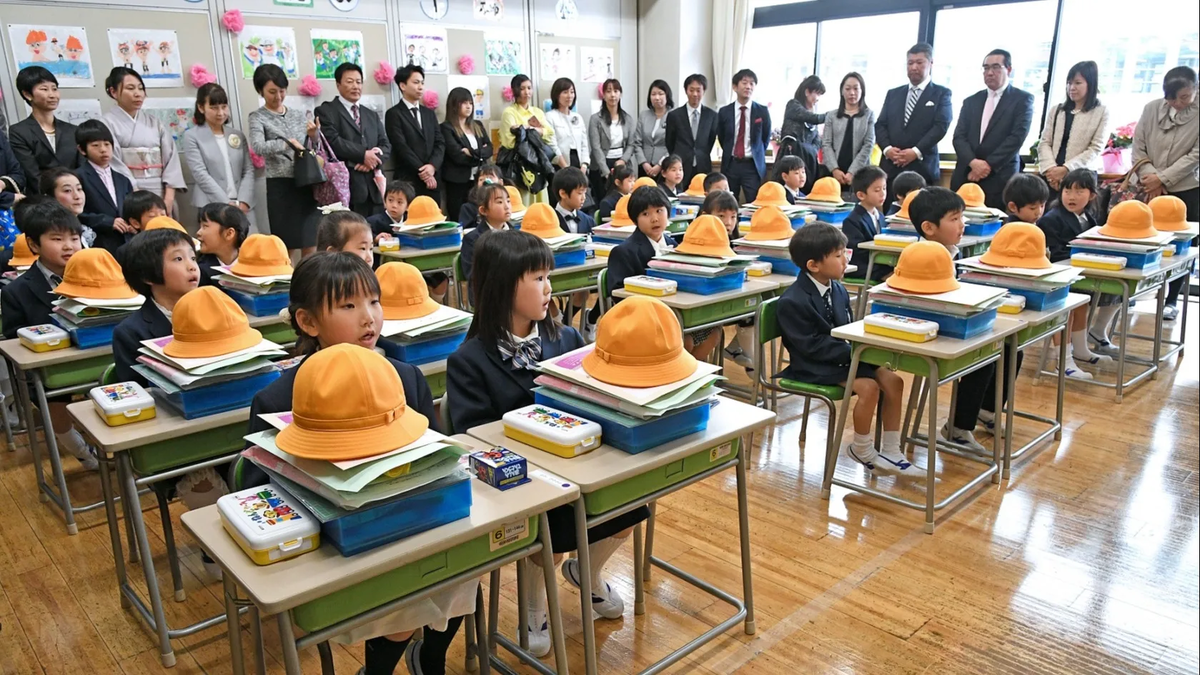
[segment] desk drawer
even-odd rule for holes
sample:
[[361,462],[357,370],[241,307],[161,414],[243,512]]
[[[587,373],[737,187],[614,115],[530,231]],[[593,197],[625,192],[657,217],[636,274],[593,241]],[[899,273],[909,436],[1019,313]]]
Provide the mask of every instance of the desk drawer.
[[734,439],[728,442],[696,453],[683,459],[638,476],[635,476],[592,493],[584,495],[585,509],[588,515],[601,514],[629,503],[654,492],[692,477],[716,465],[735,458],[740,450],[740,439]]
[[264,338],[280,345],[286,345],[294,343],[298,337],[289,324],[280,322],[264,326],[258,329]]
[[91,358],[47,367],[41,370],[44,384],[47,390],[57,389],[91,383],[98,383],[107,367],[113,364],[113,357],[111,353]]
[[1032,340],[1045,336],[1066,323],[1069,313],[1065,313],[1037,324],[1029,325],[1017,333],[1017,338],[1018,344],[1024,344]]
[[436,400],[445,394],[447,380],[446,375],[446,371],[441,371],[443,372],[427,375],[426,381],[430,389],[432,398]]
[[243,438],[247,429],[247,422],[239,423],[167,440],[133,449],[128,451],[135,473],[141,476],[157,473],[239,451],[247,445]]
[[591,291],[596,285],[600,269],[593,269],[591,270],[581,270],[557,275],[551,278],[552,292],[557,293],[587,288]]
[[[890,350],[869,348],[863,351],[861,359],[865,363],[909,373],[923,377],[929,377],[928,366],[924,358]],[[997,339],[955,359],[937,359],[938,374],[939,380],[992,356],[1000,352],[1003,346],[1003,340]]]
[[753,312],[762,301],[761,295],[753,295],[745,297],[727,300],[719,303],[684,310],[680,310],[683,328],[685,329]]
[[403,259],[389,257],[385,258],[385,262],[398,260],[409,263],[421,271],[452,269],[454,256],[458,254],[457,250],[445,253],[415,256]]

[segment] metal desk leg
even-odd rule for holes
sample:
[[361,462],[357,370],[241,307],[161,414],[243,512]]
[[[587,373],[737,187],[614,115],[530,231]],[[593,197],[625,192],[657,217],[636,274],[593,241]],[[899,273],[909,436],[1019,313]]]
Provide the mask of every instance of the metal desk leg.
[[[918,376],[914,378],[914,384],[911,395],[917,395],[917,405],[913,422],[913,427],[910,434],[914,437],[919,434],[921,421],[925,414],[927,394],[932,383]],[[906,440],[912,452],[915,452],[916,445]],[[929,435],[933,435],[935,431],[932,425],[928,430]],[[919,381],[920,387],[917,386]]]
[[642,524],[639,523],[633,527],[633,547],[635,600],[634,605],[634,609],[635,615],[639,616],[644,615],[645,611],[644,592],[644,580],[643,582],[644,567],[640,562],[644,560],[643,545],[643,539]]
[[184,589],[179,559],[177,553],[172,521],[169,509],[169,502],[165,493],[165,489],[155,491],[159,507],[161,521],[173,586],[174,598],[176,602],[184,602],[186,598],[186,593]]
[[[752,636],[756,631],[753,597],[751,562],[751,543],[748,510],[746,462],[744,453],[739,453],[736,467],[739,520],[739,528],[741,552],[741,562],[743,581],[743,598],[746,614],[744,622],[744,633]],[[746,444],[747,438],[743,437],[742,442]],[[748,436],[751,443],[753,434]]]
[[132,506],[128,511],[133,522],[138,546],[140,550],[142,567],[153,614],[154,626],[159,639],[161,659],[164,667],[174,667],[176,659],[171,646],[165,615],[159,590],[150,546],[141,511],[137,503],[137,488],[134,478],[131,460],[127,452],[116,453],[119,477],[123,488],[122,499]]
[[[926,534],[933,534],[934,529],[937,444],[936,426],[937,416],[939,375],[937,362],[929,358],[925,358],[929,370],[928,377],[928,392],[927,396],[929,433],[927,435],[927,450],[926,517],[925,530]],[[856,372],[853,364],[850,372]]]
[[581,612],[585,660],[585,672],[589,675],[597,675],[597,662],[594,629],[594,619],[591,607],[592,590],[591,585],[591,564],[588,544],[586,507],[582,494],[574,503],[574,511],[576,528],[577,558],[579,563]]
[[226,573],[223,577],[224,598],[226,615],[226,622],[231,658],[231,666],[233,675],[244,675],[244,660],[237,602],[237,590],[236,583],[230,574]]
[[248,613],[251,639],[254,645],[255,653],[255,667],[257,675],[266,675],[265,650],[263,642],[261,618],[259,611],[256,605],[252,604],[249,606]]
[[[542,560],[541,565],[547,592],[549,620],[556,670],[561,675],[568,675],[569,670],[565,636],[563,626],[554,565],[552,543],[547,513],[540,513],[539,518],[539,537],[544,545],[541,552]],[[585,613],[590,617],[590,602],[584,604],[586,608]],[[581,551],[587,552],[586,544]],[[482,675],[488,675],[486,669]],[[582,504],[582,496],[579,503]]]
[[[518,644],[523,651],[529,651],[529,630],[527,614],[530,600],[529,596],[530,590],[527,575],[528,567],[532,566],[532,561],[524,559],[516,563],[517,592],[518,612],[517,610],[518,624],[517,628]],[[554,591],[555,587],[547,586],[547,595]]]
[[46,482],[36,436],[36,426],[33,413],[33,404],[29,394],[29,376],[23,371],[17,371],[19,378],[15,381],[18,385],[15,392],[18,397],[19,403],[24,411],[27,438],[33,462],[37,484],[39,502],[45,503],[50,500],[45,488]]
[[[1015,391],[1015,384],[1017,375],[1016,368],[1017,360],[1016,355],[1019,346],[1017,336],[1015,333],[1008,338],[1007,342],[1012,348],[1014,357],[1009,361],[1005,378],[1008,394],[1007,404],[1002,408],[998,407],[994,410],[1001,411],[1004,416],[1004,447],[1002,471],[1002,477],[1006,480],[1010,478],[1010,472],[1014,431]],[[993,437],[994,447],[999,445],[1000,422],[1000,411],[996,413]]]
[[489,579],[489,596],[487,633],[489,637],[485,645],[488,651],[489,657],[496,655],[496,645],[490,638],[498,630],[499,598],[499,594],[501,579],[500,570],[498,569],[491,572]]
[[651,558],[653,554],[653,548],[656,512],[656,501],[652,501],[647,505],[649,509],[650,514],[646,524],[646,534],[645,541],[644,562],[642,563],[644,568],[642,577],[644,586],[648,587],[650,582],[652,569]]
[[[101,458],[99,462],[100,478],[108,528],[110,536],[118,584],[118,594],[120,598],[122,608],[129,609],[130,601],[120,589],[127,584],[127,576],[119,526],[117,522],[115,501],[110,480],[109,458]],[[130,536],[130,547],[136,547],[136,540]]]
[[[921,386],[924,379],[918,376],[914,376],[903,421],[902,430],[903,438],[907,439],[914,435],[916,430],[912,425],[919,424],[919,418],[916,420],[913,419],[914,410],[917,402],[920,397]],[[914,446],[905,439],[903,450],[905,454],[911,456]]]
[[876,251],[870,251],[868,255],[868,262],[863,280],[863,284],[860,288],[858,296],[856,300],[855,314],[854,318],[859,321],[863,318],[867,302],[867,294],[876,256]]
[[[994,374],[995,388],[995,398],[993,410],[993,463],[996,467],[1001,465],[1001,453],[999,417],[1004,410],[1003,397],[1004,383],[1008,382],[1010,387],[1015,386],[1015,375],[1016,353],[1014,348],[1013,358],[1007,360],[1012,362],[1006,364],[1006,355],[1002,343],[1000,359],[996,363]],[[1005,477],[1007,476],[1009,453],[1011,449],[1011,419],[1008,419],[1010,425],[1004,429],[1005,444],[1003,465]],[[992,474],[992,483],[998,485],[1001,481],[1000,470]],[[1009,388],[1009,400],[1013,399],[1013,390]]]
[[[1122,328],[1120,336],[1117,369],[1116,394],[1115,399],[1117,403],[1121,403],[1123,399],[1125,364],[1126,365],[1128,337],[1131,328],[1128,303],[1130,294],[1128,282],[1121,280],[1122,291],[1118,322]],[[1098,304],[1099,293],[1097,293],[1093,308]],[[1063,339],[1069,339],[1069,335],[1064,335]],[[1064,367],[1060,362],[1060,369]]]
[[[847,386],[845,389],[838,416],[834,442],[828,446],[826,454],[824,474],[822,484],[821,497],[826,500],[830,499],[832,481],[843,438],[845,424],[850,411],[851,398],[853,394],[852,387]],[[865,346],[861,345],[854,349],[850,366],[848,372],[856,372]]]
[[465,616],[464,623],[465,649],[464,670],[468,672],[477,672],[478,666],[477,656],[480,652],[480,647],[482,643],[478,641],[478,629],[486,625],[485,621],[476,621],[484,604],[482,596],[481,586],[477,587],[476,611]]
[[[78,532],[70,497],[62,467],[62,463],[54,433],[44,386],[40,374],[35,371],[33,375],[38,404],[41,409],[45,431],[44,436],[53,473],[61,501],[61,507],[66,528],[69,535],[74,535]],[[136,489],[133,494],[136,499]]]
[[295,640],[290,610],[277,615],[278,630],[285,664],[285,672],[289,675],[301,675],[301,670],[298,652]]
[[[132,509],[141,509],[140,497],[132,500],[122,497],[120,499],[125,518],[127,539],[130,549],[128,561],[131,563],[137,563],[141,560],[138,551],[137,540],[131,513]],[[123,484],[120,484],[120,492],[124,490]],[[118,474],[118,482],[120,478]]]
[[[1055,439],[1060,441],[1062,437],[1062,426],[1064,410],[1065,392],[1065,368],[1059,367],[1057,376],[1056,418],[1059,424],[1059,430],[1056,432]],[[1067,357],[1067,343],[1069,327],[1069,322],[1062,329],[1059,347],[1059,363],[1064,364]]]
[[[1162,336],[1164,319],[1163,315],[1165,307],[1165,302],[1168,284],[1164,281],[1159,287],[1156,297],[1156,304],[1155,325],[1153,341],[1153,371],[1151,375],[1151,380],[1158,380],[1159,365],[1162,348]],[[1181,336],[1181,341],[1185,340],[1187,336]]]

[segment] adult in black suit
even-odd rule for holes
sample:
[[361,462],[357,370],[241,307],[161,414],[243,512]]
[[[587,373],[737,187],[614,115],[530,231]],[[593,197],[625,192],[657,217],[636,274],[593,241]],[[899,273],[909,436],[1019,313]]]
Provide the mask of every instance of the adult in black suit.
[[891,185],[896,175],[907,170],[920,174],[929,185],[936,185],[940,180],[938,144],[947,133],[952,117],[951,92],[948,88],[931,82],[932,46],[923,42],[912,46],[907,54],[907,73],[910,84],[889,90],[876,123],[876,144],[884,150],[880,165],[887,175],[889,201],[896,199],[891,190]]
[[440,173],[445,149],[445,145],[435,113],[421,104],[425,75],[422,66],[409,65],[401,68],[396,72],[395,81],[402,95],[402,101],[388,110],[385,116],[385,129],[395,154],[394,178],[414,184],[418,195],[426,195],[438,199],[440,188]]
[[707,78],[701,74],[692,74],[685,79],[684,85],[688,103],[667,113],[665,125],[665,144],[669,154],[677,155],[683,160],[684,177],[681,184],[686,186],[696,173],[708,173],[712,172],[711,152],[716,139],[717,112],[701,103],[707,88]]
[[474,97],[467,88],[457,87],[450,91],[446,101],[446,117],[441,126],[441,133],[445,143],[444,163],[442,177],[446,193],[446,212],[450,218],[460,218],[463,206],[469,203],[469,193],[475,185],[479,170],[482,165],[491,162],[493,155],[493,147],[487,130],[481,122],[475,119]]
[[1020,170],[1019,154],[1030,129],[1033,113],[1033,95],[1010,85],[1011,55],[1005,50],[995,49],[985,57],[983,68],[986,89],[967,98],[962,105],[954,133],[953,143],[958,160],[951,181],[951,189],[957,190],[964,182],[975,182],[984,190],[986,204],[992,208],[1005,209],[1002,192],[1009,178]]
[[83,161],[76,144],[75,125],[56,119],[54,115],[60,101],[57,78],[48,70],[40,66],[28,66],[19,72],[16,80],[17,90],[33,111],[29,117],[11,126],[9,130],[9,138],[13,153],[19,162],[26,181],[26,194],[38,194],[38,177],[42,171],[59,166],[72,170],[77,169]]
[[350,208],[365,218],[383,212],[383,196],[374,175],[391,156],[391,144],[377,113],[359,102],[362,96],[363,76],[361,67],[353,63],[342,63],[335,69],[335,80],[339,93],[338,97],[317,107],[315,113],[319,120],[322,132],[337,158],[345,164],[350,174]]
[[747,68],[736,72],[731,81],[737,99],[719,110],[717,124],[717,137],[722,147],[721,169],[727,178],[731,192],[737,197],[740,189],[744,202],[753,201],[766,174],[765,151],[771,135],[771,123],[767,107],[750,101],[757,83],[757,75]]

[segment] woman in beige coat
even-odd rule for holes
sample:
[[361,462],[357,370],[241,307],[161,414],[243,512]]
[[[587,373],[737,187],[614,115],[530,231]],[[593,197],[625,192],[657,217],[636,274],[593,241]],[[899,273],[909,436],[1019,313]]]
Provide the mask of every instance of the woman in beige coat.
[[1049,112],[1037,150],[1038,170],[1055,192],[1060,191],[1061,181],[1069,171],[1079,168],[1096,168],[1107,137],[1108,111],[1097,99],[1098,66],[1094,61],[1083,61],[1072,66],[1067,75],[1067,100],[1053,107]]

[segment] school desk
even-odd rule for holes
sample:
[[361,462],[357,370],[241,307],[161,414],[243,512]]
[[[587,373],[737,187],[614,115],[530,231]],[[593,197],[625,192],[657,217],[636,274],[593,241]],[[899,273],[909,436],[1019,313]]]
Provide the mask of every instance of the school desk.
[[[744,620],[745,634],[752,635],[755,631],[746,476],[746,453],[754,433],[774,421],[775,413],[719,396],[713,409],[707,429],[639,454],[629,454],[607,445],[575,458],[562,458],[507,438],[499,421],[471,429],[468,433],[488,444],[506,446],[538,467],[578,485],[581,494],[574,502],[577,554],[580,568],[583,633],[586,674],[597,674],[594,622],[591,609],[591,572],[586,530],[644,505],[651,505],[651,518],[647,525],[644,555],[641,526],[634,527],[635,614],[644,614],[644,580],[649,578],[651,563],[735,608],[736,613],[641,672],[657,674]],[[741,561],[744,601],[668,563],[653,556],[654,501],[731,468],[736,469]],[[496,634],[497,643],[507,647],[513,643]]]
[[[14,386],[26,423],[26,432],[32,455],[39,491],[39,501],[51,502],[61,510],[69,535],[77,534],[75,512],[87,512],[103,506],[102,502],[76,507],[71,502],[54,433],[45,433],[44,437],[57,491],[45,481],[34,429],[33,408],[35,402],[40,413],[43,429],[52,429],[47,399],[62,395],[83,393],[98,385],[103,374],[113,362],[111,344],[85,349],[72,348],[40,353],[27,349],[16,339],[0,341],[0,351],[12,367],[20,386]],[[277,315],[248,317],[251,326],[260,329],[266,339],[295,341],[295,332]],[[29,398],[28,380],[32,380],[35,401]]]
[[380,257],[382,262],[399,261],[409,263],[425,274],[440,272],[448,276],[451,288],[458,290],[458,282],[453,261],[460,251],[461,243],[451,246],[428,249],[423,249],[408,247],[402,247],[397,251],[381,252],[378,247],[373,248],[375,255]]
[[447,359],[427,363],[416,366],[425,377],[431,392],[431,396],[435,402],[445,394],[446,388],[446,379]]
[[[869,252],[867,265],[863,280],[870,280],[875,264],[894,267],[897,263],[902,250],[895,247],[878,245],[873,241],[860,243],[859,248]],[[995,235],[973,236],[964,235],[958,245],[960,254],[959,259],[977,256],[987,251]],[[861,283],[855,283],[859,288],[856,298],[855,311],[854,317],[863,318],[869,294],[863,291]],[[868,288],[878,282],[871,282]]]
[[[175,659],[170,640],[184,637],[221,623],[224,615],[217,615],[183,628],[172,629],[167,625],[146,529],[136,493],[140,488],[202,468],[222,465],[236,458],[242,450],[250,411],[249,407],[188,420],[159,404],[155,418],[116,427],[109,427],[96,411],[91,400],[69,404],[67,409],[76,427],[100,453],[100,477],[109,531],[113,547],[118,589],[124,608],[132,607],[158,636],[162,663],[167,667],[174,665]],[[138,552],[149,595],[149,608],[128,580],[116,516],[116,500],[109,481],[108,461],[114,461],[117,469],[118,489],[130,530],[131,562],[136,562],[133,548]],[[159,491],[159,508],[176,602],[186,600],[170,514],[165,496]]]
[[[466,582],[539,552],[547,589],[557,587],[547,511],[579,499],[579,487],[557,476],[530,466],[531,482],[501,492],[472,477],[472,503],[470,516],[350,557],[344,557],[327,541],[315,551],[267,566],[256,565],[223,529],[216,505],[182,514],[183,526],[224,572],[226,619],[234,675],[244,673],[238,608],[242,591],[252,604],[251,629],[260,673],[263,661],[259,616],[276,614],[287,674],[300,674],[298,649],[327,642],[330,638],[384,616],[439,591]],[[567,657],[557,593],[547,598],[557,672],[567,674]],[[489,654],[482,595],[479,591],[473,620],[476,644],[468,632],[468,654]],[[461,445],[477,450],[490,448],[465,435],[451,437]],[[490,669],[490,658],[479,659],[479,670],[486,675]],[[295,638],[294,625],[304,630],[303,637]]]
[[[958,382],[964,376],[992,363],[997,363],[995,410],[1004,410],[1000,387],[1003,370],[1003,344],[1007,337],[1025,327],[1025,322],[1000,316],[990,332],[965,340],[941,337],[925,343],[916,343],[865,333],[862,320],[832,329],[832,337],[849,341],[853,348],[849,372],[856,372],[860,362],[913,374],[914,378],[903,426],[905,447],[924,441],[928,449],[924,504],[904,499],[880,490],[835,478],[834,474],[847,419],[851,411],[852,388],[847,387],[839,409],[834,442],[827,452],[821,497],[828,499],[833,484],[926,513],[925,533],[933,534],[935,512],[958,500],[989,478],[996,484],[1000,479],[1000,443],[994,443],[992,457],[986,460],[958,445],[938,439],[938,386],[953,382],[950,415],[953,419]],[[936,459],[939,451],[987,465],[986,469],[941,501],[936,501]],[[920,412],[913,419],[910,431],[909,421],[918,398],[928,406],[928,434],[919,436]]]

